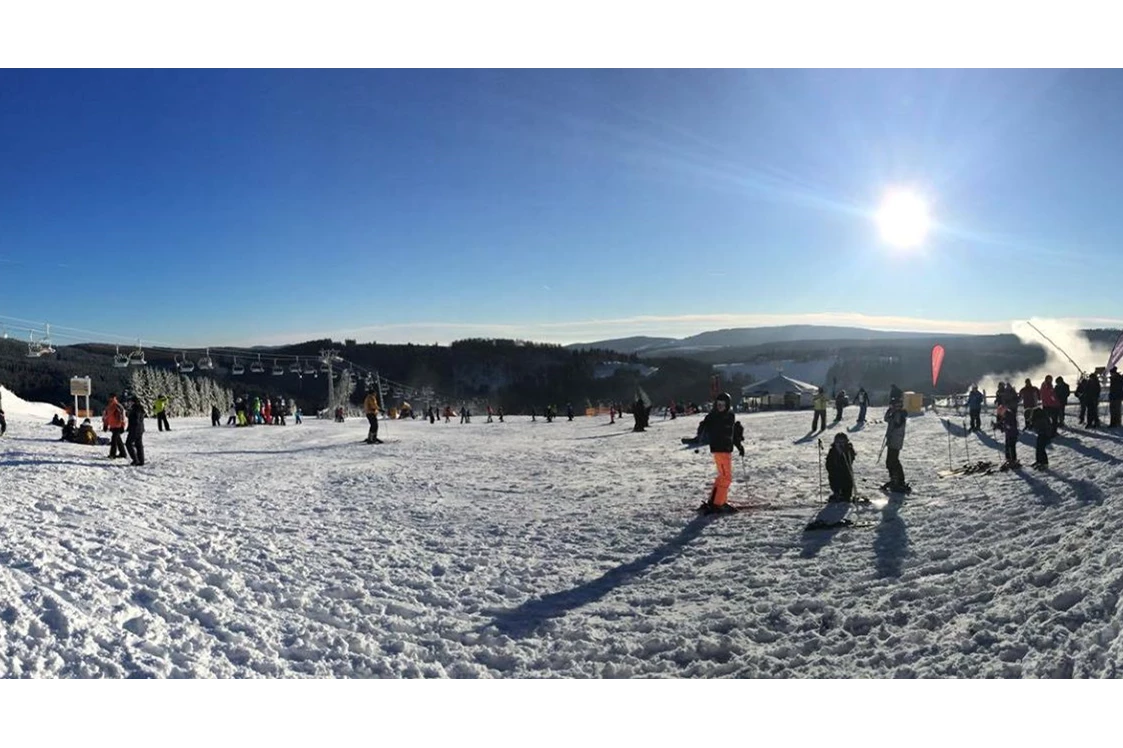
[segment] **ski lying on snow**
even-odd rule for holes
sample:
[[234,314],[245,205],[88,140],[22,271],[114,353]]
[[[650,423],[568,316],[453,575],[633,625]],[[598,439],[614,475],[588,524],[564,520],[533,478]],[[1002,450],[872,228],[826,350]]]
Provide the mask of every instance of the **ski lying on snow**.
[[835,522],[828,522],[814,521],[810,523],[804,528],[804,532],[811,532],[823,530],[852,529],[861,529],[874,527],[879,523],[868,521],[855,521],[848,518]]
[[980,460],[974,463],[968,463],[956,468],[937,471],[937,475],[941,478],[953,477],[963,475],[988,475],[995,472],[1000,468],[995,463]]

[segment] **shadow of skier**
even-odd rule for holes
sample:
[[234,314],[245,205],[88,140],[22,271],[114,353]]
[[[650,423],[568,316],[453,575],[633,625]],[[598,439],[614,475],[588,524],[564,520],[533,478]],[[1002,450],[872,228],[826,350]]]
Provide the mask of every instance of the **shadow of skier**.
[[606,595],[656,565],[674,557],[701,534],[712,518],[704,515],[696,518],[686,525],[677,535],[646,555],[609,570],[599,577],[571,589],[549,594],[526,602],[513,609],[496,612],[489,626],[494,626],[502,633],[514,638],[524,638],[532,634],[549,619],[560,617],[573,610],[598,601]]
[[824,547],[830,543],[838,531],[847,529],[847,525],[841,524],[851,512],[853,505],[847,502],[832,502],[823,507],[809,523],[803,533],[801,558],[806,559],[814,558]]
[[1069,448],[1077,453],[1101,463],[1109,465],[1117,465],[1123,463],[1120,459],[1103,451],[1098,448],[1085,444],[1078,439],[1064,435],[1053,438],[1052,444]]
[[1032,475],[1033,468],[1023,468],[1012,472],[1027,483],[1032,493],[1037,496],[1041,504],[1051,506],[1059,504],[1063,499],[1058,492],[1046,483]]

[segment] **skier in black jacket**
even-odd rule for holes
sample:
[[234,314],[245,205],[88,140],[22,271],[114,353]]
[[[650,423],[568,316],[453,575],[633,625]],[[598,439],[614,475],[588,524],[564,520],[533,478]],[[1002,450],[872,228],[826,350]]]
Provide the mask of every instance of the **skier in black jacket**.
[[1055,380],[1054,393],[1059,403],[1059,409],[1055,426],[1059,427],[1065,425],[1065,413],[1071,392],[1069,385],[1064,381],[1063,377],[1059,376]]
[[729,488],[732,483],[732,464],[731,455],[735,447],[744,457],[743,429],[732,411],[731,396],[727,393],[720,393],[714,401],[714,408],[699,425],[695,440],[700,442],[706,435],[718,474],[710,493],[709,500],[700,505],[698,511],[709,514],[726,513],[737,511],[726,503]]
[[130,406],[127,412],[127,435],[125,443],[126,450],[134,466],[143,466],[145,463],[143,442],[145,411],[137,396],[133,395],[130,402]]
[[1102,426],[1099,417],[1099,403],[1101,392],[1101,384],[1097,375],[1093,373],[1087,377],[1085,381],[1084,402],[1086,409],[1086,424],[1087,428],[1098,428]]

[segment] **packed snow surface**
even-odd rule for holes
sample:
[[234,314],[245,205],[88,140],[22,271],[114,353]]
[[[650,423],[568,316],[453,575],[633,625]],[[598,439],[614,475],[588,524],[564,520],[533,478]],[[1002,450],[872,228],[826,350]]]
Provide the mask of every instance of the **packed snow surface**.
[[[145,467],[107,460],[108,448],[60,443],[58,429],[13,406],[0,453],[0,676],[222,677],[949,676],[1116,676],[1121,671],[1119,591],[1123,590],[1123,510],[1119,505],[1123,434],[1067,429],[1050,449],[1053,470],[942,478],[951,433],[952,463],[1002,458],[990,431],[964,438],[961,417],[930,412],[910,419],[902,461],[915,493],[895,502],[876,489],[887,475],[875,462],[884,427],[854,425],[855,409],[827,432],[854,430],[859,491],[875,501],[855,512],[856,528],[803,533],[819,510],[817,439],[807,435],[811,412],[740,415],[748,436],[746,461],[734,456],[733,501],[767,501],[773,508],[711,519],[694,514],[714,475],[709,455],[680,447],[679,438],[694,434],[699,417],[654,421],[647,433],[632,433],[630,417],[611,426],[605,416],[547,423],[514,416],[505,423],[382,422],[383,445],[364,445],[366,422],[213,428],[203,419],[174,419],[167,434],[148,421]],[[1032,434],[1023,434],[1022,463],[1032,463]]]

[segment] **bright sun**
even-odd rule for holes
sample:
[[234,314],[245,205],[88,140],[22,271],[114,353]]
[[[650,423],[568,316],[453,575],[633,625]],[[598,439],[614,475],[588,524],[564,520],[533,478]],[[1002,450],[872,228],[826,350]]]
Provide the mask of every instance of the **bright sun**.
[[876,218],[882,238],[892,246],[900,248],[913,248],[922,244],[929,230],[930,222],[928,207],[925,201],[913,192],[906,190],[894,190],[886,195],[877,213]]

